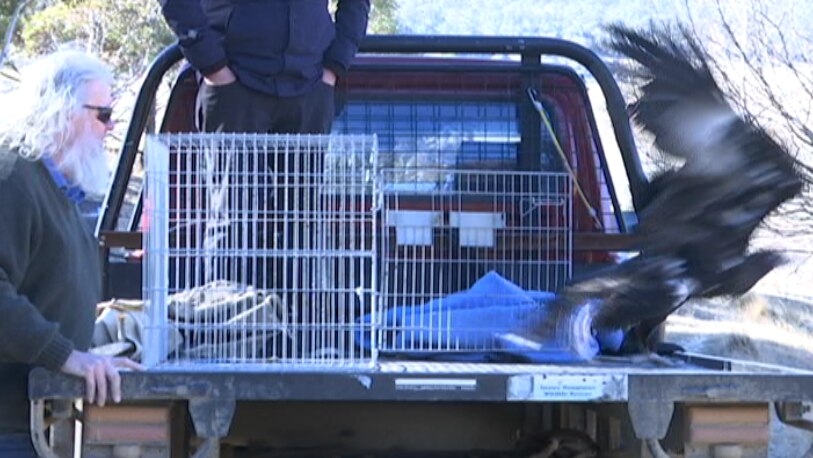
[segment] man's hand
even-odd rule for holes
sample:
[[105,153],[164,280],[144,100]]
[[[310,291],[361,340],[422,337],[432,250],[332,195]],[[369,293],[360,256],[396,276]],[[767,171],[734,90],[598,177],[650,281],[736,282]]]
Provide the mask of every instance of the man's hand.
[[86,384],[86,393],[85,400],[103,407],[106,402],[109,388],[112,400],[117,403],[121,401],[121,381],[117,368],[126,368],[136,370],[145,370],[144,366],[133,361],[128,358],[101,356],[90,353],[73,350],[60,370],[67,374],[83,378]]
[[331,70],[326,68],[323,70],[322,81],[326,84],[331,86],[335,86],[337,79],[337,75]]
[[236,77],[229,67],[226,66],[213,73],[204,76],[204,82],[212,86],[217,86],[226,85],[232,83],[236,81]]

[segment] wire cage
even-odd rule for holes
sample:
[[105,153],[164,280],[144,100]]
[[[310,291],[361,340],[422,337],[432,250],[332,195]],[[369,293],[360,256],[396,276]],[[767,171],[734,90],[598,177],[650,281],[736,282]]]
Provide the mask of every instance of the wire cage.
[[444,353],[498,352],[506,347],[500,336],[505,333],[515,333],[532,325],[540,310],[572,273],[572,182],[568,174],[551,172],[490,171],[457,169],[396,169],[384,169],[381,174],[382,206],[382,287],[379,349],[382,355],[429,356]]
[[372,321],[361,318],[374,315],[377,288],[375,186],[377,144],[375,136],[350,135],[188,134],[163,134],[148,137],[145,156],[146,178],[143,228],[145,232],[144,295],[149,312],[145,332],[144,362],[151,367],[168,365],[301,364],[368,364],[374,360],[375,346],[358,345],[373,338]]

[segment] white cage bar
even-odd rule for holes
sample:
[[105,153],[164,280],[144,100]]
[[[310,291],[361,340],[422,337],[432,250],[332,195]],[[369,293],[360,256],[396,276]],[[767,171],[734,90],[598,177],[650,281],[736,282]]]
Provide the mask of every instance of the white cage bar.
[[381,188],[383,193],[382,284],[379,349],[383,355],[411,355],[481,351],[498,353],[502,347],[496,339],[501,332],[518,331],[517,326],[528,326],[531,310],[545,300],[572,275],[572,180],[563,173],[438,169],[417,171],[413,169],[383,169]]
[[150,313],[145,328],[144,362],[151,367],[173,365],[295,364],[300,365],[370,364],[376,359],[373,328],[377,285],[375,182],[377,147],[375,136],[230,134],[165,134],[148,137],[146,151],[144,296]]

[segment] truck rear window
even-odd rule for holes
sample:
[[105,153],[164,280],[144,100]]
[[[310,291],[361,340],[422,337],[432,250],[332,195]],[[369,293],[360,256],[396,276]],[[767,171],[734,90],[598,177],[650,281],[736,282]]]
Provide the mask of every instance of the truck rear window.
[[[333,125],[333,133],[344,134],[377,134],[382,160],[395,167],[450,167],[468,169],[487,169],[514,170],[518,161],[520,138],[519,123],[516,103],[509,102],[415,101],[353,100],[346,103]],[[414,156],[419,156],[408,162],[407,155]]]

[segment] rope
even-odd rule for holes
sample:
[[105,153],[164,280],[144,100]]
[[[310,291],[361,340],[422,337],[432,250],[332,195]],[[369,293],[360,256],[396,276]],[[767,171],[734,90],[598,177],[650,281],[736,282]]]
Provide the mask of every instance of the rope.
[[573,170],[565,153],[556,135],[551,122],[541,103],[535,98],[535,89],[528,88],[527,93],[530,100],[543,121],[553,141],[555,148],[561,159],[567,172],[573,181],[576,192],[582,202],[587,209],[589,214],[592,218],[598,229],[603,229],[603,225],[599,219],[597,210],[590,204],[574,170]]

